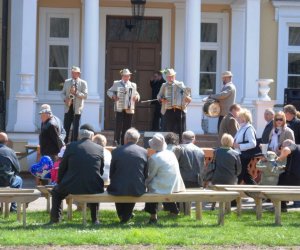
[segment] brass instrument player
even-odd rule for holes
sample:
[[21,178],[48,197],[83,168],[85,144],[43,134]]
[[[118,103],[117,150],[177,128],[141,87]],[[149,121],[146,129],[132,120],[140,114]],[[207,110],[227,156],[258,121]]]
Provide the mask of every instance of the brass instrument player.
[[172,69],[166,69],[164,73],[165,73],[167,81],[163,83],[157,96],[158,99],[162,104],[161,112],[164,117],[164,132],[173,132],[178,134],[181,139],[182,132],[186,130],[186,118],[187,106],[191,101],[192,99],[189,92],[183,82],[176,81],[176,72]]

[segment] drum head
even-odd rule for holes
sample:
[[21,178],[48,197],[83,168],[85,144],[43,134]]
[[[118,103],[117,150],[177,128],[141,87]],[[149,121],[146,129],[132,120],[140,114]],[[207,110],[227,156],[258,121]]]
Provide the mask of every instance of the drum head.
[[219,102],[218,102],[214,100],[209,100],[204,104],[203,109],[203,111],[206,116],[211,117],[218,117],[220,114],[220,107]]

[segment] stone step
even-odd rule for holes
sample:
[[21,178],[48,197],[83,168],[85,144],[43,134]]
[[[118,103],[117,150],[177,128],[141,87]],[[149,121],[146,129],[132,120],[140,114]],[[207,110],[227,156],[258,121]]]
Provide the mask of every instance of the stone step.
[[[200,147],[217,147],[218,134],[201,134],[197,135],[196,136],[196,140],[195,144]],[[107,141],[107,146],[113,146],[114,132],[115,131],[109,130],[105,130],[100,133],[102,134],[106,137]],[[138,144],[141,146],[144,146],[144,132],[141,132],[141,137]]]

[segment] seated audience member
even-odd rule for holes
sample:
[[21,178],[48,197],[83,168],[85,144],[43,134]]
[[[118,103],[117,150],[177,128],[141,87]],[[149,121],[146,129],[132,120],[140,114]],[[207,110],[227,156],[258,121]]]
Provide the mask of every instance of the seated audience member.
[[110,151],[107,149],[105,147],[107,143],[106,137],[104,135],[98,134],[94,136],[92,140],[97,144],[98,144],[103,147],[104,159],[104,172],[102,176],[104,183],[109,183],[109,177],[110,165],[112,156]]
[[230,106],[228,114],[223,118],[220,124],[219,130],[219,134],[218,139],[219,145],[221,145],[221,139],[224,133],[230,134],[233,138],[234,137],[240,126],[237,120],[238,115],[241,109],[240,105],[238,104],[234,104]]
[[238,176],[241,172],[241,163],[240,159],[239,154],[238,152],[232,149],[234,139],[233,138],[230,134],[224,133],[221,139],[221,147],[215,150],[215,168],[216,166],[212,179],[212,184],[237,184],[238,178]]
[[261,143],[264,144],[268,144],[269,142],[270,135],[271,131],[273,128],[273,121],[275,113],[273,109],[267,108],[264,113],[264,118],[267,123],[263,131],[261,139]]
[[280,154],[279,147],[282,143],[284,140],[289,139],[295,142],[294,133],[289,127],[287,127],[286,121],[286,117],[284,113],[285,112],[280,111],[275,114],[274,118],[273,127],[269,136],[269,147],[268,145],[269,150],[275,152],[276,154]]
[[[300,159],[300,145],[296,145],[294,141],[288,139],[284,141],[283,141],[280,155],[277,157],[276,161],[280,162],[284,162],[286,159],[286,165],[285,172],[279,175],[278,185],[283,186],[299,186],[300,184],[300,163],[299,165]],[[287,206],[286,202],[281,202],[281,207],[282,211],[287,211]]]
[[[50,223],[58,223],[61,219],[61,201],[69,194],[89,194],[104,193],[104,184],[101,176],[103,173],[104,162],[103,155],[103,149],[101,146],[96,144],[91,140],[94,135],[94,130],[92,126],[88,124],[84,124],[80,128],[79,134],[80,140],[72,142],[66,146],[63,158],[59,168],[57,185],[52,189],[52,200],[51,219]],[[99,224],[98,217],[98,204],[94,203],[89,204],[91,213],[92,224]]]
[[[140,137],[140,133],[134,128],[131,128],[126,131],[124,138],[124,145],[119,147],[112,151],[112,158],[110,168],[110,184],[107,189],[107,192],[112,195],[121,196],[139,196],[143,195],[146,191],[145,180],[147,176],[148,171],[147,164],[147,150],[137,145],[137,143]],[[121,223],[125,223],[129,221],[133,216],[133,210],[136,203],[115,203],[117,213]]]
[[194,144],[195,140],[195,134],[191,131],[185,131],[182,135],[182,139],[183,143],[179,145],[179,154],[178,159],[180,171],[183,180],[186,188],[190,188],[197,187],[203,187],[201,173],[203,172],[205,164],[205,156],[203,150]]
[[[178,192],[185,191],[185,187],[180,172],[178,162],[175,155],[170,150],[166,150],[167,146],[163,135],[157,132],[149,142],[149,146],[157,152],[149,158],[148,164],[149,170],[149,175],[146,181],[146,185],[149,193],[168,194]],[[146,203],[145,211],[151,214],[150,218],[149,223],[157,223],[157,217],[158,203]],[[168,209],[171,215],[177,215],[179,212],[176,203],[168,203]],[[166,206],[166,203],[163,205]]]
[[165,141],[167,145],[167,150],[169,150],[175,153],[176,157],[178,157],[179,150],[178,149],[179,141],[179,137],[176,133],[172,132],[170,132],[166,135],[165,136]]
[[[2,132],[0,134],[0,187],[4,187],[8,186],[12,188],[14,188],[21,189],[22,187],[23,182],[21,177],[16,174],[20,174],[20,167],[18,159],[15,153],[11,148],[7,147],[8,139],[8,137],[6,133]],[[11,202],[10,212],[16,212],[17,210],[17,206],[16,202]]]

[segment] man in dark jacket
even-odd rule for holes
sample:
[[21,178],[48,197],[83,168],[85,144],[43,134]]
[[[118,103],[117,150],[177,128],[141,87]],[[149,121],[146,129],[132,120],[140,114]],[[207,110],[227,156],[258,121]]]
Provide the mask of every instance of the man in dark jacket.
[[[143,195],[146,191],[145,180],[148,176],[147,157],[147,150],[135,144],[138,142],[140,135],[138,131],[133,128],[131,128],[126,131],[124,139],[125,145],[122,146],[112,151],[112,158],[110,168],[110,184],[107,189],[107,192],[110,194],[120,196],[139,196]],[[133,216],[132,212],[135,205],[135,203],[115,203],[116,207],[117,213],[121,223],[125,223],[129,221]]]
[[[61,201],[69,194],[89,194],[104,193],[104,184],[101,176],[103,173],[104,164],[103,151],[103,147],[94,143],[91,139],[94,135],[94,130],[91,125],[85,124],[80,127],[79,135],[81,140],[68,144],[59,168],[57,186],[55,186],[52,192],[52,200],[51,219],[50,223],[57,223],[61,218]],[[98,204],[89,204],[91,211],[91,216],[93,224],[100,224],[97,217],[98,209]]]
[[66,133],[63,127],[62,123],[59,118],[53,115],[51,109],[50,105],[44,103],[41,107],[39,114],[41,115],[41,131],[39,137],[39,141],[41,153],[41,155],[49,155],[54,162],[56,159],[57,154],[59,153],[61,148],[64,144],[65,135]]
[[204,168],[204,160],[205,158],[203,150],[198,147],[194,144],[195,140],[195,134],[191,131],[184,131],[182,137],[183,143],[178,146],[180,152],[178,158],[179,166],[182,178],[184,182],[186,188],[198,187],[202,187],[202,179],[201,174]]
[[266,109],[264,114],[264,118],[267,123],[262,134],[261,141],[261,143],[266,144],[268,144],[270,140],[270,135],[271,131],[273,128],[273,121],[275,113],[273,110],[274,109]]
[[[0,187],[4,187],[8,186],[12,188],[22,188],[22,178],[16,175],[20,172],[20,167],[19,162],[15,153],[13,150],[6,146],[8,139],[7,134],[1,131],[0,136]],[[14,203],[11,203],[10,211],[14,213],[17,209],[17,206],[15,202],[13,202]]]

